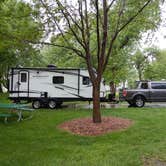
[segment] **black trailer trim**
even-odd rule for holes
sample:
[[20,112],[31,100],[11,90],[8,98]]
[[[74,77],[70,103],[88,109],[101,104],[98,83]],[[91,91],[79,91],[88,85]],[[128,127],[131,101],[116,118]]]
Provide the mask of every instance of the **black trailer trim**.
[[64,90],[64,88],[55,86],[54,87],[61,90]]
[[[28,93],[28,91],[9,91],[9,93],[19,93],[17,92],[22,93]],[[42,92],[38,91],[34,92],[36,91],[29,91],[29,93],[38,93],[36,94],[46,93],[44,91]]]
[[9,92],[9,66],[6,74],[7,76],[7,89]]
[[[30,91],[29,93],[30,88],[29,90],[30,86],[30,82],[29,84],[30,76],[29,70],[27,70],[23,68],[22,69],[18,71],[18,85],[19,83],[18,90],[18,96],[20,92],[20,83],[19,85],[20,81],[20,73],[22,72],[26,72],[28,76],[27,80],[28,78],[27,83],[27,92],[24,92],[28,94],[27,96],[29,97],[29,95]],[[19,97],[20,97],[20,96],[19,95]]]
[[80,93],[80,68],[78,71],[78,96]]
[[[16,67],[12,69],[14,69],[23,70],[21,69],[30,70],[42,70],[47,71],[45,70],[50,71],[63,70],[79,70],[79,68],[48,68],[44,67],[46,68],[42,67],[17,67],[19,68]],[[80,69],[83,70],[88,70],[86,69]]]
[[13,91],[13,78],[14,74],[12,73],[14,73],[14,69],[12,67],[11,71],[12,69],[11,73],[12,71],[11,83],[11,91]]
[[[94,99],[90,98],[55,98],[53,97],[49,98],[39,97],[41,98],[37,97],[29,97],[31,98],[27,97],[21,97],[19,98],[20,100],[29,101],[30,102],[36,100],[42,100],[44,102],[48,102],[50,100],[54,100],[58,102],[60,101],[63,102],[78,101],[91,101]],[[9,97],[9,99],[14,100],[18,100],[18,99],[17,97]],[[106,98],[100,98],[100,101],[103,102],[107,101]]]
[[28,70],[28,97],[29,97],[30,85],[30,74]]
[[19,83],[20,79],[20,70],[18,73],[18,83],[17,81],[18,85],[18,100],[19,98],[20,86],[20,81]]

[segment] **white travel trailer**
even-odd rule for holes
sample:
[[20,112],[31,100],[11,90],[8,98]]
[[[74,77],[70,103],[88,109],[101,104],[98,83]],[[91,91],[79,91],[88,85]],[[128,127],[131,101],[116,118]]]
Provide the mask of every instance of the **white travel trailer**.
[[[44,105],[46,105],[53,109],[57,106],[62,104],[62,102],[67,101],[92,101],[92,85],[89,76],[88,71],[84,69],[69,69],[71,68],[66,69],[58,68],[51,66],[44,68],[12,68],[9,72],[9,77],[8,75],[9,83],[9,98],[15,102],[19,102],[23,100],[30,102],[32,102],[32,106],[35,108],[39,108]],[[106,96],[106,89],[102,80],[101,87],[100,96],[101,100],[105,100]]]

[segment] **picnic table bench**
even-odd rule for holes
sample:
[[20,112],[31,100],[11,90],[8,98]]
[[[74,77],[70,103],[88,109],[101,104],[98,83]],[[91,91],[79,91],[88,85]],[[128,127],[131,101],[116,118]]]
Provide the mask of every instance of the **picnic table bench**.
[[[6,109],[10,109],[11,110],[10,113],[0,113],[0,117],[4,118],[4,122],[7,123],[8,118],[11,117],[18,117],[17,121],[19,122],[19,121],[23,120],[23,116],[22,113],[24,111],[33,112],[34,110],[35,109],[28,108],[26,104],[12,104],[8,103],[10,104],[4,103],[0,103],[0,109],[2,108]],[[33,118],[32,117],[32,113],[28,118],[24,118],[25,119]]]

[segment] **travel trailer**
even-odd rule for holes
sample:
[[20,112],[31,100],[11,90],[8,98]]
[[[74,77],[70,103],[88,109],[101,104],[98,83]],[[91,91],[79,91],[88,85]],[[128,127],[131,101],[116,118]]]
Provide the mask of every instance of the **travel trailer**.
[[[49,66],[45,68],[23,68],[19,67],[10,69],[8,78],[9,80],[9,98],[15,102],[25,101],[32,102],[33,108],[39,108],[43,106],[47,106],[52,109],[60,105],[66,101],[92,101],[92,84],[89,77],[88,71],[84,69],[75,69],[69,68],[67,69],[57,68],[53,66]],[[101,100],[105,100],[106,96],[106,91],[105,86],[102,80],[101,87],[100,96]]]

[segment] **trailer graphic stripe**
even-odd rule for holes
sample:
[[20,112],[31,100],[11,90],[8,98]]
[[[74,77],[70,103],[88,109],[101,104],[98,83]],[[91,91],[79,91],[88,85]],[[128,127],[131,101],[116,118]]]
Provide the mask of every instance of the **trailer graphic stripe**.
[[56,88],[62,90],[63,90],[65,89],[60,87],[54,86]]
[[62,90],[63,90],[68,93],[74,96],[76,96],[80,98],[84,98],[86,97],[80,96],[80,95],[69,92],[66,90],[60,87],[54,87]]
[[77,88],[72,87],[65,85],[59,85],[64,87],[67,88],[77,90],[79,89]]

